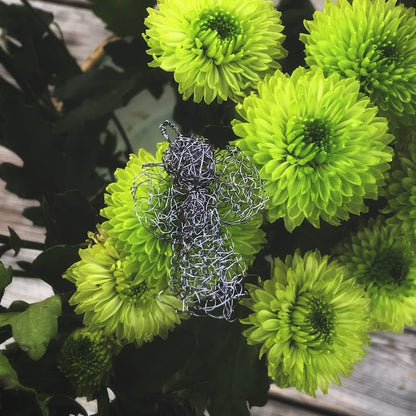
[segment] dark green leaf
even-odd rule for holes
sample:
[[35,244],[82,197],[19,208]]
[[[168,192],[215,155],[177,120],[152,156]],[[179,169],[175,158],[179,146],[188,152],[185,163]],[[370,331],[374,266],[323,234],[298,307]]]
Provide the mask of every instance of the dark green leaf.
[[8,309],[8,312],[22,312],[26,310],[30,305],[30,304],[24,301],[20,300],[17,300],[12,302]]
[[49,397],[45,400],[45,404],[49,411],[51,416],[64,416],[79,415],[88,416],[87,411],[73,398],[69,396],[61,394],[62,395],[56,395]]
[[[153,414],[151,409],[157,409],[165,399],[174,379],[190,358],[195,347],[195,340],[191,332],[179,326],[165,341],[158,338],[151,343],[145,344],[139,348],[129,345],[125,347],[118,356],[114,358],[113,363],[114,384],[110,385],[118,398],[118,405],[122,410],[121,414]],[[135,400],[130,399],[134,396]]]
[[215,103],[209,105],[202,103],[195,103],[191,100],[183,101],[179,95],[174,110],[174,118],[181,126],[183,134],[188,134],[192,132],[197,132],[205,136],[211,143],[217,147],[223,147],[231,140],[235,137],[230,127],[230,122],[235,116],[235,106],[233,102],[228,101],[221,104]]
[[60,194],[56,194],[53,202],[50,208],[52,223],[47,224],[47,236],[46,241],[48,245],[54,244],[79,244],[85,241],[88,230],[94,230],[98,221],[98,217],[97,213],[90,203],[82,193],[76,190],[72,190]]
[[94,13],[105,22],[109,30],[121,36],[134,35],[138,36],[144,31],[144,19],[147,14],[146,8],[154,6],[154,1],[150,0],[90,0]]
[[22,270],[27,271],[31,269],[32,263],[28,261],[22,260],[20,260],[16,262],[17,264]]
[[147,68],[147,64],[150,60],[150,56],[146,53],[147,45],[141,36],[136,36],[130,39],[122,39],[113,41],[105,45],[104,49],[107,55],[110,56],[113,62],[120,67],[126,70],[132,69],[139,70],[143,70]]
[[24,387],[20,383],[17,374],[10,364],[8,360],[0,350],[0,384],[2,388],[8,389],[12,389]]
[[80,72],[79,68],[74,59],[68,52],[64,43],[56,37],[49,27],[53,19],[52,14],[29,6],[15,5],[6,5],[0,2],[0,26],[4,31],[3,39],[7,53],[2,54],[2,60],[4,65],[15,79],[27,97],[33,99],[39,97],[45,100],[49,95],[47,88],[49,84],[55,84],[68,77]]
[[110,115],[115,109],[125,106],[131,98],[146,87],[149,80],[150,71],[137,71],[126,73],[118,72],[110,68],[106,67],[102,69],[93,70],[72,79],[56,92],[61,99],[68,102],[70,109],[64,116],[57,125],[55,131],[57,133],[63,133],[75,128],[83,126],[87,122],[101,117]]
[[211,386],[211,399],[210,410],[212,416],[240,416],[245,414],[249,415],[247,407],[247,402],[251,405],[264,406],[267,401],[267,394],[269,387],[269,383],[265,365],[258,358],[258,348],[248,346],[246,340],[241,334],[241,329],[237,332],[228,334],[228,339],[222,339],[221,344],[227,349],[223,352],[226,357],[216,368],[215,379]]
[[15,256],[18,254],[22,246],[22,241],[21,239],[15,231],[10,227],[8,227],[9,232],[10,236],[10,246],[15,252]]
[[2,415],[13,416],[48,416],[43,412],[39,403],[37,395],[35,391],[31,389],[12,389],[8,390],[2,391],[1,400],[1,409]]
[[56,291],[63,292],[73,290],[73,285],[62,277],[67,268],[77,261],[79,261],[79,257],[78,252],[81,246],[79,245],[72,246],[58,245],[47,249],[34,260],[32,264],[32,270],[34,274],[52,286]]
[[241,416],[249,414],[247,404],[260,406],[266,404],[269,385],[266,366],[258,358],[258,349],[247,344],[246,339],[241,335],[242,327],[238,322],[231,323],[214,320],[199,320],[194,329],[196,333],[198,349],[194,356],[192,364],[188,369],[190,380],[194,379],[194,385],[197,386],[196,380],[207,380],[210,399],[209,411],[212,416]]
[[28,219],[33,222],[34,225],[39,226],[45,226],[45,224],[42,209],[40,206],[36,206],[32,207],[28,207],[23,210],[23,215]]
[[[69,382],[57,368],[57,357],[61,349],[65,336],[59,335],[51,340],[48,345],[47,352],[37,361],[32,360],[25,352],[21,350],[17,344],[9,344],[7,349],[4,352],[10,363],[18,374],[20,382],[26,387],[34,389],[44,400],[43,406],[47,409],[47,403],[51,396],[58,395],[64,395],[65,396],[74,394],[73,390]],[[58,412],[55,416],[61,416]]]
[[12,269],[10,266],[6,268],[3,264],[4,263],[0,262],[0,296],[4,295],[3,294],[4,289],[11,283],[13,274]]
[[398,0],[398,4],[401,3],[405,5],[405,7],[411,7],[416,8],[416,0]]

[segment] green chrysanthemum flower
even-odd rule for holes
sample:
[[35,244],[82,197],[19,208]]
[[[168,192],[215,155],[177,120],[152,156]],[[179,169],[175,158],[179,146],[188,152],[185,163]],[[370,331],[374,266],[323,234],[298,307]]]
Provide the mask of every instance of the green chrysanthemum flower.
[[363,285],[371,301],[370,317],[372,330],[382,329],[400,333],[406,325],[410,326],[416,324],[416,259],[414,245],[398,231],[397,227],[383,224],[380,219],[376,221],[370,221],[369,225],[356,233],[339,249],[339,258],[348,268],[350,276],[354,278]]
[[372,102],[380,108],[382,114],[391,122],[407,123],[416,113],[416,23],[415,10],[396,4],[396,0],[354,0],[351,5],[347,0],[338,0],[337,4],[327,0],[323,12],[315,12],[313,21],[304,22],[309,34],[302,34],[300,38],[305,43],[306,63],[311,66],[317,65],[325,70],[326,75],[336,71],[346,77],[354,77],[360,81],[362,91],[370,96]]
[[403,234],[408,235],[416,239],[416,141],[413,140],[408,142],[404,147],[403,151],[397,152],[393,160],[391,173],[388,181],[388,185],[386,191],[386,196],[388,203],[387,207],[382,212],[394,215],[388,219],[388,222],[399,226]]
[[247,90],[255,88],[257,83],[267,73],[281,66],[276,61],[285,56],[286,52],[281,45],[284,39],[279,11],[274,10],[272,0],[164,0],[158,2],[158,10],[148,8],[149,15],[144,22],[147,27],[145,38],[150,48],[148,52],[154,59],[150,66],[160,67],[165,71],[174,72],[175,79],[179,84],[179,90],[185,100],[192,96],[195,102],[203,100],[209,104],[216,98],[220,102],[229,99],[237,101],[246,94]]
[[318,67],[313,72],[298,67],[290,77],[278,71],[260,83],[258,95],[253,94],[245,99],[242,105],[236,107],[243,121],[233,120],[234,132],[242,138],[235,143],[256,162],[260,170],[260,176],[264,180],[269,201],[266,205],[268,218],[271,222],[283,217],[287,229],[291,231],[306,219],[317,228],[321,218],[334,226],[349,218],[349,213],[358,214],[367,210],[364,198],[376,199],[393,153],[388,145],[394,137],[387,133],[387,121],[381,117],[376,117],[377,109],[371,105],[368,98],[359,93],[359,83],[352,79],[343,79],[336,73],[326,78]]
[[[172,253],[172,246],[168,239],[157,239],[151,229],[146,228],[138,219],[134,209],[134,200],[131,190],[135,177],[143,171],[142,164],[150,162],[162,162],[163,153],[168,146],[168,142],[158,143],[158,149],[155,157],[141,148],[137,156],[132,154],[126,167],[115,172],[116,181],[108,186],[105,198],[106,207],[100,213],[109,220],[101,225],[109,236],[111,242],[120,253],[126,253],[124,260],[127,263],[131,262],[137,265],[140,274],[152,280],[158,285],[164,282],[166,287]],[[230,225],[223,225],[224,232],[228,232],[230,239],[235,251],[242,256],[243,260],[247,265],[251,264],[255,256],[265,241],[265,233],[259,228],[262,223],[262,215],[258,214],[254,218],[240,224]],[[136,198],[146,199],[152,190],[144,183],[136,189]],[[166,174],[160,186],[170,186],[171,180]],[[228,208],[223,200],[218,212],[221,217],[221,211]],[[227,169],[232,167],[218,166],[218,169]]]
[[249,284],[250,298],[240,301],[254,312],[241,322],[251,326],[243,332],[249,344],[261,344],[260,356],[266,353],[269,377],[283,387],[293,386],[313,396],[318,388],[326,394],[332,381],[340,385],[340,375],[349,375],[355,362],[361,359],[366,352],[364,346],[369,345],[368,326],[368,300],[363,289],[352,280],[344,281],[344,268],[336,262],[329,262],[329,256],[321,256],[318,251],[306,253],[303,258],[297,250],[293,256],[287,256],[284,262],[279,259],[275,260],[272,267],[272,279],[264,282],[260,288]]
[[180,317],[185,315],[179,315],[173,308],[181,309],[181,303],[167,290],[165,281],[161,280],[157,286],[153,286],[146,277],[138,271],[137,262],[123,262],[116,250],[102,236],[96,237],[89,235],[96,242],[87,248],[79,251],[81,260],[72,265],[65,274],[65,278],[76,284],[76,290],[69,302],[72,306],[76,304],[75,313],[84,314],[84,324],[93,328],[100,329],[105,333],[116,337],[120,341],[139,344],[151,341],[156,335],[166,338],[169,331],[180,322]]
[[76,330],[67,337],[58,356],[58,369],[69,379],[75,390],[77,395],[82,396],[86,396],[89,400],[106,384],[111,368],[111,362],[115,345],[114,342],[104,335],[99,331],[92,331],[86,328]]
[[[102,227],[108,235],[111,243],[122,256],[124,261],[130,261],[137,265],[139,273],[149,279],[153,279],[157,285],[163,281],[166,287],[172,253],[172,248],[169,241],[156,238],[150,229],[143,227],[136,214],[134,207],[135,202],[131,190],[136,176],[143,171],[142,164],[160,162],[169,142],[158,143],[155,157],[144,149],[140,149],[137,155],[132,154],[125,168],[116,170],[115,175],[116,181],[110,184],[105,195],[105,201],[106,207],[102,209],[101,215],[109,220],[103,223]],[[135,196],[146,198],[149,191],[148,186],[139,186]]]

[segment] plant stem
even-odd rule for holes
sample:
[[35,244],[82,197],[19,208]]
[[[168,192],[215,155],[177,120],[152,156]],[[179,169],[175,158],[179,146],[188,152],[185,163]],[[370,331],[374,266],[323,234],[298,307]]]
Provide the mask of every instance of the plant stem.
[[12,276],[15,277],[20,277],[29,278],[38,279],[39,277],[33,275],[33,273],[27,271],[21,270],[17,270],[13,269],[13,273]]
[[[39,250],[43,251],[45,247],[45,244],[43,243],[26,240],[20,239],[21,245],[22,243],[22,248]],[[0,244],[3,244],[7,246],[10,246],[10,237],[5,235],[0,234]]]
[[115,124],[125,144],[127,152],[129,153],[133,153],[133,150],[131,144],[127,135],[123,127],[118,119],[114,113],[113,113],[111,117],[112,120]]

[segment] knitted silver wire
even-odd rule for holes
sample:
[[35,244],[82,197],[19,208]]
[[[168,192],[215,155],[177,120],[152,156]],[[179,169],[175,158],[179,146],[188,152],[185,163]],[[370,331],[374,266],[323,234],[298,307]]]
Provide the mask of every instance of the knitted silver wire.
[[[161,163],[146,163],[142,165],[143,170],[135,176],[131,190],[134,201],[134,212],[143,226],[154,234],[156,238],[169,240],[172,245],[172,254],[169,273],[169,289],[182,303],[182,311],[197,316],[206,315],[221,319],[231,320],[236,300],[245,295],[243,280],[246,273],[246,266],[241,256],[235,252],[233,242],[228,236],[227,225],[240,224],[250,219],[263,208],[266,201],[262,181],[257,170],[250,160],[236,147],[229,147],[225,150],[214,151],[206,139],[195,136],[185,137],[172,122],[166,121],[159,126],[163,137],[170,143],[163,156]],[[174,139],[169,138],[167,127],[171,127],[176,134]],[[136,195],[139,187],[145,188],[144,196]]]

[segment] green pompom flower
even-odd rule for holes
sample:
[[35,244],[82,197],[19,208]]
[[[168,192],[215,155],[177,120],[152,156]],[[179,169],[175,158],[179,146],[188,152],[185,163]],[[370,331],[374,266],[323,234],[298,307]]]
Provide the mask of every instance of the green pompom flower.
[[[116,181],[108,185],[105,200],[106,207],[101,210],[101,215],[108,220],[103,223],[102,227],[108,235],[111,243],[120,254],[125,262],[133,262],[138,268],[139,274],[153,281],[155,285],[163,283],[167,286],[172,250],[171,244],[166,240],[156,238],[152,231],[143,226],[136,215],[134,207],[135,202],[132,193],[132,189],[136,176],[143,172],[142,164],[161,162],[163,153],[168,146],[168,142],[158,143],[155,157],[144,149],[140,149],[137,155],[131,154],[126,167],[117,169],[115,173]],[[148,197],[149,188],[145,185],[137,188],[136,198],[144,198]]]
[[411,326],[416,324],[416,259],[414,245],[398,231],[397,227],[383,224],[380,218],[376,221],[371,220],[367,226],[351,236],[338,250],[340,261],[347,266],[349,276],[355,278],[357,282],[363,285],[371,301],[370,308],[371,330],[389,330],[395,332],[402,332],[405,325]]
[[77,395],[82,396],[86,396],[90,401],[96,393],[106,384],[111,368],[111,362],[115,346],[114,342],[99,331],[92,331],[86,328],[76,330],[67,337],[58,356],[58,368],[70,381],[74,388]]
[[382,212],[388,214],[394,214],[388,220],[389,223],[399,226],[402,233],[416,239],[416,141],[414,140],[404,145],[402,151],[397,152],[393,160],[391,173],[389,178],[385,196],[387,199],[387,205]]
[[[142,149],[135,155],[131,155],[126,167],[115,172],[116,181],[108,186],[105,198],[106,207],[102,209],[101,215],[108,219],[101,225],[109,237],[111,243],[123,257],[125,263],[133,263],[140,275],[145,276],[156,285],[167,284],[172,255],[172,246],[169,240],[157,238],[149,227],[144,227],[137,217],[134,207],[134,200],[131,189],[137,175],[143,172],[142,164],[150,162],[162,162],[163,153],[169,145],[167,141],[158,144],[158,149],[155,156]],[[230,242],[237,253],[241,255],[244,262],[248,266],[253,262],[255,256],[265,241],[265,234],[260,228],[263,219],[261,214],[257,214],[254,218],[240,224],[230,225],[223,224],[222,229],[230,238]],[[137,189],[135,193],[136,199],[146,200],[152,191],[144,181]],[[171,179],[167,174],[163,174],[163,180],[158,183],[154,180],[154,185],[164,187],[171,187]],[[230,208],[225,202],[220,200],[219,213]],[[219,164],[218,169],[233,169]],[[157,192],[163,192],[162,188]]]
[[188,315],[177,313],[174,308],[181,311],[181,303],[166,288],[166,283],[163,279],[156,285],[139,272],[137,262],[126,262],[122,260],[117,252],[102,235],[95,236],[89,233],[93,243],[85,249],[80,249],[79,253],[81,260],[73,264],[64,274],[65,278],[76,284],[76,290],[69,302],[72,306],[76,304],[75,313],[84,314],[84,324],[92,328],[101,330],[106,334],[114,337],[121,342],[140,344],[151,341],[156,335],[166,339],[169,330],[173,329],[176,324],[180,323],[180,318]]
[[344,281],[344,268],[334,261],[329,263],[329,256],[321,256],[318,251],[308,252],[302,257],[297,250],[293,256],[287,256],[284,262],[276,258],[272,266],[272,279],[263,282],[262,287],[247,284],[251,298],[240,301],[254,312],[241,322],[251,326],[243,332],[249,344],[261,344],[260,357],[266,353],[269,377],[281,387],[293,386],[313,396],[318,388],[325,394],[328,390],[328,386],[333,382],[340,384],[340,375],[349,375],[355,362],[361,359],[366,352],[364,348],[369,344],[368,327],[368,300],[363,289],[352,280]]
[[147,8],[149,15],[145,20],[145,24],[148,28],[144,37],[149,47],[148,54],[152,55],[153,61],[150,66],[159,67],[166,71],[174,73],[174,78],[179,84],[179,90],[185,100],[192,96],[195,102],[203,100],[208,104],[216,98],[220,102],[230,99],[237,101],[244,97],[247,91],[255,88],[257,83],[265,74],[281,67],[276,61],[285,56],[286,52],[281,45],[285,37],[281,34],[283,28],[280,19],[280,13],[273,8],[273,2],[268,0],[166,0],[158,2],[158,9]]
[[242,120],[233,120],[233,130],[240,138],[235,143],[252,158],[259,168],[261,178],[265,181],[266,193],[269,199],[266,205],[268,219],[272,222],[283,217],[287,229],[291,231],[306,219],[317,228],[321,218],[334,226],[349,218],[349,213],[359,214],[368,210],[364,203],[364,198],[377,199],[380,187],[384,184],[384,174],[388,170],[393,151],[388,145],[394,137],[386,132],[388,128],[386,118],[376,117],[377,109],[371,105],[368,98],[359,93],[359,83],[352,79],[344,79],[335,73],[326,78],[318,67],[311,71],[298,67],[290,77],[278,71],[259,84],[258,93],[248,97],[236,108]]
[[305,43],[306,63],[310,66],[316,65],[322,68],[326,74],[337,72],[346,77],[353,77],[360,81],[362,91],[370,96],[372,102],[379,107],[380,111],[389,121],[408,124],[416,112],[416,24],[415,9],[396,4],[396,0],[353,0],[352,4],[347,0],[338,0],[336,4],[326,0],[323,12],[315,12],[313,20],[304,22],[309,34],[301,34],[300,39]]

